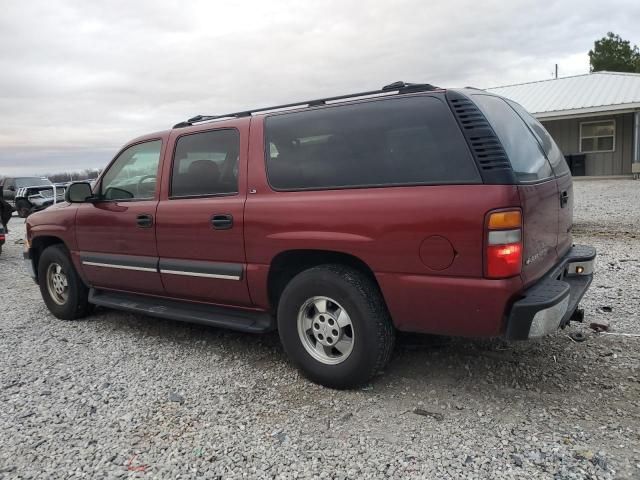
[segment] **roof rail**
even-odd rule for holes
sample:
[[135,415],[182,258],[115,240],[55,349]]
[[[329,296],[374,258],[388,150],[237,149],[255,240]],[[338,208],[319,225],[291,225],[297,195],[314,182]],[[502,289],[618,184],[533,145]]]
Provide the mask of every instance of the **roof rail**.
[[197,115],[173,126],[173,128],[181,128],[191,126],[197,123],[226,118],[236,118],[250,116],[256,113],[284,109],[301,106],[312,107],[324,105],[328,102],[378,95],[388,94],[394,92],[398,94],[414,93],[416,92],[437,90],[440,88],[429,84],[406,83],[402,81],[398,81],[382,87],[382,89],[318,99],[298,102],[231,113],[219,115]]

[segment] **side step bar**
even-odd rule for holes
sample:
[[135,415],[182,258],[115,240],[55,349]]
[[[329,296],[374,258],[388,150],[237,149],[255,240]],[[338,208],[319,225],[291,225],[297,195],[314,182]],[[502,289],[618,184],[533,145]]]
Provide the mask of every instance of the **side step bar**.
[[117,292],[98,290],[91,288],[89,295],[89,302],[100,306],[167,319],[208,325],[251,333],[262,333],[271,331],[275,329],[275,320],[270,314],[263,312],[246,311],[202,304]]

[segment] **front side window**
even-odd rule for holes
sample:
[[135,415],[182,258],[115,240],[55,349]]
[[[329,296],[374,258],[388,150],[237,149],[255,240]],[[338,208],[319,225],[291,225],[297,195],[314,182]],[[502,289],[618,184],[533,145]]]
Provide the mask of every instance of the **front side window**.
[[102,198],[106,200],[133,200],[154,199],[156,192],[158,168],[162,143],[160,139],[131,146],[121,153],[103,177],[100,190]]
[[605,120],[607,121],[587,122],[580,123],[580,153],[605,152],[611,152],[615,151],[615,120]]
[[239,132],[233,128],[191,134],[180,137],[176,143],[172,172],[171,185],[171,198],[177,198],[234,194],[238,192],[239,140]]
[[509,158],[511,165],[517,179],[524,182],[538,181],[551,178],[553,174],[551,167],[537,139],[531,132],[528,127],[516,112],[500,97],[482,94],[474,94],[473,99],[492,126]]
[[448,106],[437,97],[422,97],[395,98],[274,115],[266,118],[266,156],[268,178],[272,187],[279,190],[322,189],[381,186],[385,185],[466,184],[480,183],[481,179],[462,135]]

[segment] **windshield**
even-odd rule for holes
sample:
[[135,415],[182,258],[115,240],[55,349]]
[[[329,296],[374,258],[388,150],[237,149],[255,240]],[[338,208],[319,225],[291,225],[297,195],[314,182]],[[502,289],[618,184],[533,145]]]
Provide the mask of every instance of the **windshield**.
[[25,177],[21,178],[15,178],[17,188],[35,186],[50,185],[52,184],[48,179],[39,177]]

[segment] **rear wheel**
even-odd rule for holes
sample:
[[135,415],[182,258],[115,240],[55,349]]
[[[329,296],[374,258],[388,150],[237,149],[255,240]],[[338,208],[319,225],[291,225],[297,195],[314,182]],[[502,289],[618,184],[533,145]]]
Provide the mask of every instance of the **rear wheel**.
[[306,270],[292,279],[283,292],[278,306],[278,330],[285,350],[289,357],[310,380],[334,388],[352,388],[364,383],[386,366],[392,352],[395,335],[391,320],[377,285],[367,276],[356,270],[340,265],[324,265]]
[[71,320],[81,318],[87,315],[91,309],[88,300],[88,289],[81,280],[73,265],[66,249],[61,245],[54,245],[45,249],[40,256],[38,264],[38,280],[43,300],[53,315],[60,319]]
[[21,199],[16,201],[16,209],[19,217],[22,218],[27,218],[31,212],[31,205],[27,200]]

